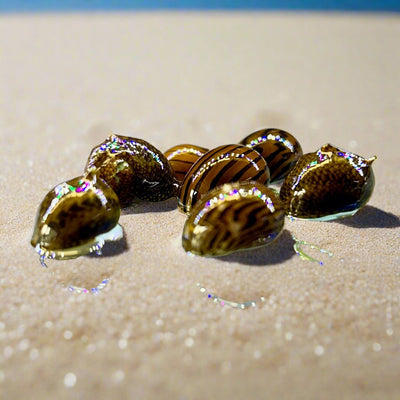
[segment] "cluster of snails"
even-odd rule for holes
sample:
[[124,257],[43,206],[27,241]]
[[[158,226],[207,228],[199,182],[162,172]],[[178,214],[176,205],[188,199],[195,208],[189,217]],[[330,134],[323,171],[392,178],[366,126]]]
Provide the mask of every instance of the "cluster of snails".
[[[188,215],[182,233],[182,245],[187,252],[203,256],[219,256],[235,251],[268,244],[277,238],[283,229],[285,216],[304,219],[328,220],[352,215],[368,202],[374,187],[374,177],[371,165],[376,157],[367,159],[327,144],[312,153],[304,154],[299,143],[290,133],[277,129],[263,129],[250,134],[238,144],[223,145],[211,150],[197,146],[184,144],[176,146],[163,153],[145,140],[117,135],[112,135],[91,151],[83,175],[58,185],[49,192],[40,205],[31,242],[42,259],[49,258],[59,259],[76,257],[100,249],[106,240],[115,240],[121,237],[122,230],[118,223],[121,208],[132,205],[137,198],[146,201],[161,201],[176,196],[179,208]],[[281,185],[279,192],[267,186],[272,183]]]

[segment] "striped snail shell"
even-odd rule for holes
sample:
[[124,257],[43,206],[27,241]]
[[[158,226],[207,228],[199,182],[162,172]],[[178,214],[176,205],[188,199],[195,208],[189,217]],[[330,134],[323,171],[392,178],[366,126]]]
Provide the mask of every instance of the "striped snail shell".
[[116,192],[122,208],[131,205],[136,197],[143,200],[154,201],[159,201],[167,199],[173,196],[176,190],[176,183],[173,171],[168,161],[163,153],[145,140],[117,135],[111,135],[104,142],[92,149],[88,159],[85,171],[88,176],[96,176],[104,180]]
[[293,167],[301,156],[303,154],[301,146],[295,137],[286,131],[278,129],[262,129],[251,134],[244,138],[240,143],[252,148],[261,154],[266,161],[270,171],[270,179],[271,183],[282,181]]
[[300,158],[283,183],[280,192],[280,196],[283,202],[287,214],[295,218],[306,219],[330,220],[353,215],[363,206],[367,203],[372,194],[374,186],[374,176],[372,168],[372,164],[376,157],[368,159],[340,149],[327,143],[315,152],[306,154]]
[[185,223],[182,238],[182,245],[186,251],[196,255],[207,256],[221,256],[236,251],[266,245],[276,239],[283,229],[285,215],[282,202],[276,194],[265,186],[256,182],[237,182],[220,186],[213,189],[199,200],[194,206]]
[[39,253],[52,258],[63,258],[67,254],[75,256],[89,253],[90,247],[96,237],[112,230],[117,224],[120,214],[120,208],[118,198],[114,191],[103,181],[99,179],[89,180],[81,176],[62,183],[53,188],[45,197],[39,208],[31,243]]
[[189,212],[198,199],[213,188],[229,182],[244,181],[252,180],[267,185],[269,182],[269,169],[264,159],[259,153],[252,149],[242,145],[233,145],[220,146],[207,152],[195,162],[186,175],[180,187],[179,196],[179,206],[185,212]]
[[165,157],[167,158],[170,163],[175,175],[175,178],[180,182],[182,182],[186,174],[193,164],[203,155],[209,150],[206,148],[194,145],[188,144],[181,144],[173,147],[164,152]]

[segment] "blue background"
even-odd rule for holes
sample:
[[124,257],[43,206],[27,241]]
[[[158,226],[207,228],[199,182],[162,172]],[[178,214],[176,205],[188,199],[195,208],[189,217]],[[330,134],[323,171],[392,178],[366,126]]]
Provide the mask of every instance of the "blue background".
[[86,1],[80,0],[0,0],[0,12],[28,12],[51,11],[98,10],[192,10],[202,9],[207,10],[278,10],[325,10],[348,11],[393,11],[400,12],[400,0],[297,0],[181,0],[88,0]]

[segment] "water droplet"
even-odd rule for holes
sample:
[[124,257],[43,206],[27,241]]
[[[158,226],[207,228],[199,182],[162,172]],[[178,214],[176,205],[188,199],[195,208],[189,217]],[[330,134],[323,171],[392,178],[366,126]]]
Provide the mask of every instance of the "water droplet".
[[186,347],[192,347],[194,344],[194,339],[190,337],[189,337],[185,339],[185,343],[184,341]]
[[311,256],[303,251],[302,246],[307,246],[314,250],[316,250],[331,257],[333,256],[333,253],[318,246],[311,244],[310,244],[305,241],[297,239],[293,234],[292,237],[295,242],[293,246],[294,249],[296,253],[297,254],[304,260],[309,260],[307,261],[315,262],[322,266],[323,262]]
[[64,331],[63,335],[66,340],[70,340],[73,336],[73,333],[71,331],[67,330],[65,331]]
[[382,347],[380,343],[376,342],[375,343],[374,342],[372,346],[373,350],[373,351],[378,352],[380,352],[382,349]]
[[319,345],[317,345],[314,350],[314,353],[318,356],[322,356],[325,352],[325,350],[323,346]]
[[285,338],[287,341],[291,341],[293,338],[293,334],[290,332],[286,332],[285,337]]
[[102,289],[106,286],[110,279],[106,278],[101,281],[97,286],[90,289],[84,288],[86,287],[81,287],[73,285],[69,285],[67,289],[71,292],[74,292],[78,294],[83,293],[91,293],[94,295],[99,295]]
[[44,260],[46,259],[45,255],[43,254],[41,255],[39,255],[39,259],[42,266],[42,267],[47,268],[48,268],[47,265]]
[[24,339],[19,343],[18,347],[20,351],[24,351],[28,349],[30,345],[30,343],[29,339]]
[[[244,302],[238,302],[225,299],[213,293],[208,293],[207,296],[209,298],[215,303],[219,303],[222,306],[228,306],[232,308],[241,309],[245,309],[251,307],[256,307],[256,305],[257,301],[253,300],[248,301]],[[206,293],[207,291],[204,287],[197,283],[197,288],[198,286],[201,293]]]
[[67,387],[71,387],[75,386],[77,379],[76,375],[74,373],[70,372],[64,376],[64,385]]
[[125,376],[125,374],[123,370],[116,370],[113,375],[113,378],[116,383],[122,382],[124,380]]

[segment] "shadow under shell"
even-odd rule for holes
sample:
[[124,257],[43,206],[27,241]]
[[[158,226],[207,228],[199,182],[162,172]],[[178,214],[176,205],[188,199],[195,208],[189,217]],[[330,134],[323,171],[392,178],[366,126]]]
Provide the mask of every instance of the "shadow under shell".
[[370,205],[367,205],[364,207],[351,218],[343,219],[338,219],[337,221],[333,221],[350,227],[359,228],[381,228],[392,229],[400,227],[400,217],[394,214],[385,211]]

